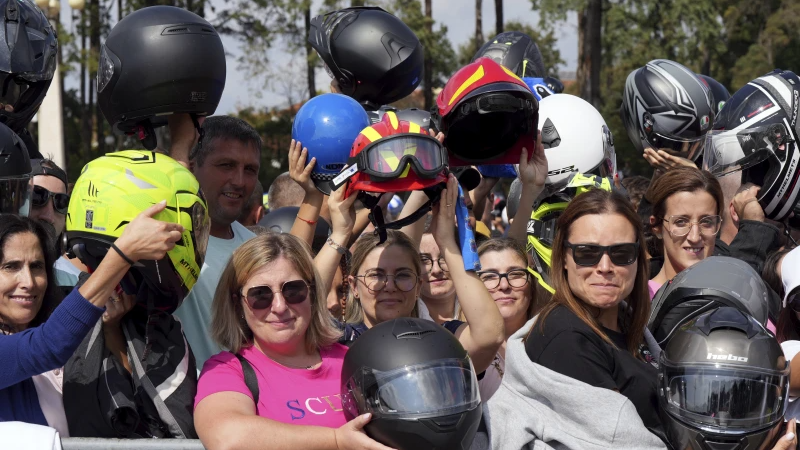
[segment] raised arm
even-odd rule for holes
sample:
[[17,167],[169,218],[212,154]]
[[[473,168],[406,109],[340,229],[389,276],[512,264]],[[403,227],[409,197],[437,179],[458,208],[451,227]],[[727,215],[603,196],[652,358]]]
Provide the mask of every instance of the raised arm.
[[314,157],[306,164],[308,149],[302,147],[302,143],[293,139],[290,144],[289,155],[289,173],[291,178],[303,188],[305,195],[290,233],[304,241],[311,247],[324,196],[316,187],[310,177],[316,162]]
[[127,225],[122,235],[115,242],[116,247],[124,254],[125,258],[113,249],[109,251],[96,270],[82,286],[74,290],[54,311],[50,317],[43,325],[10,335],[0,335],[0,360],[9,363],[0,365],[0,389],[13,385],[31,377],[63,366],[103,313],[106,302],[113,294],[115,288],[131,266],[125,257],[132,261],[162,259],[181,237],[183,229],[180,225],[158,221],[151,217],[165,208],[165,203],[159,203],[147,209]]
[[543,146],[541,142],[541,133],[539,133],[534,151],[529,161],[527,149],[523,148],[519,165],[519,176],[522,183],[522,188],[521,195],[517,212],[510,226],[508,237],[512,238],[524,246],[527,242],[527,224],[532,212],[534,202],[539,194],[544,190],[545,181],[547,177],[548,165]]
[[354,204],[357,196],[353,195],[344,199],[347,185],[343,185],[331,194],[328,201],[331,219],[332,232],[327,241],[315,258],[315,265],[320,275],[320,279],[323,284],[323,292],[329,292],[338,267],[352,233],[356,218]]
[[483,372],[491,363],[504,338],[504,323],[493,298],[475,272],[465,270],[462,255],[454,233],[455,206],[458,195],[458,185],[454,175],[448,177],[447,189],[442,193],[440,202],[434,208],[434,217],[431,231],[437,244],[444,255],[451,278],[455,285],[458,300],[467,322],[458,329],[456,335],[469,354],[478,373]]

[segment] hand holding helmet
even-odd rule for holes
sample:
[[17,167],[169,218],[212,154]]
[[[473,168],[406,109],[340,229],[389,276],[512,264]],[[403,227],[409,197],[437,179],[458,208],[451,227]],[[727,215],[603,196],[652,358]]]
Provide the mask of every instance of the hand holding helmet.
[[695,163],[688,159],[673,155],[672,155],[665,151],[649,147],[644,149],[643,157],[653,168],[665,171],[679,167],[690,167],[695,168],[697,167]]
[[357,196],[351,196],[345,197],[348,186],[345,185],[332,192],[328,199],[332,230],[331,237],[336,243],[344,245],[350,237],[355,225],[356,215],[354,206]]
[[524,189],[535,189],[540,192],[544,187],[548,174],[548,162],[542,142],[540,133],[529,160],[527,148],[523,147],[520,159],[518,173]]
[[166,208],[166,201],[162,201],[148,208],[140,213],[128,224],[120,237],[115,241],[115,245],[124,253],[127,258],[135,262],[139,260],[159,260],[165,257],[167,253],[175,247],[175,243],[179,241],[185,228],[179,224],[160,221],[152,218]]
[[447,187],[441,192],[438,204],[433,206],[433,219],[431,223],[431,232],[439,248],[443,251],[451,245],[456,245],[455,249],[458,249],[454,232],[454,222],[456,203],[458,196],[458,183],[454,175],[448,174]]
[[339,428],[334,430],[335,439],[338,450],[362,450],[394,450],[390,448],[371,439],[364,431],[364,428],[369,422],[372,417],[371,413],[365,413],[355,418]]
[[758,186],[753,185],[743,189],[734,196],[733,201],[734,210],[738,216],[739,220],[752,220],[762,222],[765,220],[765,214],[763,209],[758,201],[758,195],[761,188]]
[[307,165],[308,149],[303,147],[301,142],[292,139],[289,148],[289,172],[291,179],[298,183],[303,189],[307,195],[318,192],[316,187],[311,178],[311,173],[313,170],[316,162],[316,158],[312,157]]

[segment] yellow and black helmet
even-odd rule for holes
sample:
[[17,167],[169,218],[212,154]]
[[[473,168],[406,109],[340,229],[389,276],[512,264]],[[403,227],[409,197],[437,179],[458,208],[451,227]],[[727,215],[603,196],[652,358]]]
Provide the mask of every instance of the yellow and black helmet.
[[540,201],[535,208],[527,225],[527,250],[531,258],[531,265],[528,270],[541,286],[552,294],[555,290],[551,287],[550,272],[552,253],[552,247],[557,228],[557,220],[573,198],[594,188],[612,191],[612,182],[607,178],[588,174],[574,173],[569,178],[563,189]]
[[204,260],[209,234],[209,222],[206,203],[197,180],[190,171],[166,155],[144,150],[129,150],[107,154],[92,161],[84,167],[73,189],[66,219],[66,248],[92,270],[96,269],[112,243],[122,234],[126,225],[147,208],[163,200],[167,202],[165,210],[155,215],[155,219],[182,225],[185,230],[182,237],[164,259],[157,261],[137,261],[121,283],[124,290],[130,294],[138,293],[142,287],[148,287],[154,295],[145,297],[157,299],[155,304],[147,305],[171,314],[178,307],[197,281]]

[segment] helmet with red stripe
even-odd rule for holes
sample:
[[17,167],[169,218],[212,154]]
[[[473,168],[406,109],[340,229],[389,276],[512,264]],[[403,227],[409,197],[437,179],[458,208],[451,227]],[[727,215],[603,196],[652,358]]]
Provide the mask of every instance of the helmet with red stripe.
[[800,191],[800,150],[797,145],[800,132],[797,121],[800,92],[800,78],[791,71],[776,70],[750,82],[738,91],[725,103],[715,123],[714,130],[708,133],[704,151],[704,167],[716,176],[740,177],[742,183],[752,183],[761,187],[757,197],[767,218],[778,221],[785,219],[797,204]]
[[522,148],[533,149],[536,143],[538,120],[538,102],[527,84],[514,73],[491,59],[483,57],[478,59],[459,70],[450,78],[438,96],[432,117],[437,126],[445,135],[444,145],[450,153],[450,162],[452,166],[479,164],[518,164]]

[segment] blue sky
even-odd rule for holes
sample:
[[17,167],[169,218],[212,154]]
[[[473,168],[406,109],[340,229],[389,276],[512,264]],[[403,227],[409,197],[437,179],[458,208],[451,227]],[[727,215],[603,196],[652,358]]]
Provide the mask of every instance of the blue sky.
[[[223,42],[228,53],[226,87],[216,114],[229,114],[248,106],[261,107],[286,106],[288,97],[299,97],[299,93],[293,92],[305,85],[305,71],[302,57],[294,57],[281,49],[280,43],[276,43],[268,54],[271,71],[284,74],[269,77],[273,80],[270,84],[264,81],[268,76],[256,77],[238,68],[236,60],[243,50],[237,41],[229,37],[223,37]],[[466,42],[474,33],[474,3],[470,0],[432,0],[433,16],[437,23],[448,27],[448,37],[455,47]],[[574,70],[577,65],[577,18],[572,14],[567,22],[561,25],[557,34],[558,46],[565,64],[561,70]],[[505,21],[516,20],[534,25],[538,22],[538,14],[530,9],[530,0],[504,0],[504,17]],[[483,0],[483,34],[488,38],[493,35],[495,21],[494,0]],[[317,74],[317,86],[319,90],[327,89],[329,78],[322,69]],[[68,24],[70,15],[68,0],[62,0],[62,23]],[[312,14],[318,14],[322,0],[312,0]],[[74,87],[78,81],[68,79],[66,83],[67,87]],[[112,10],[112,17],[116,17],[116,11]],[[213,0],[222,4],[225,0]]]

